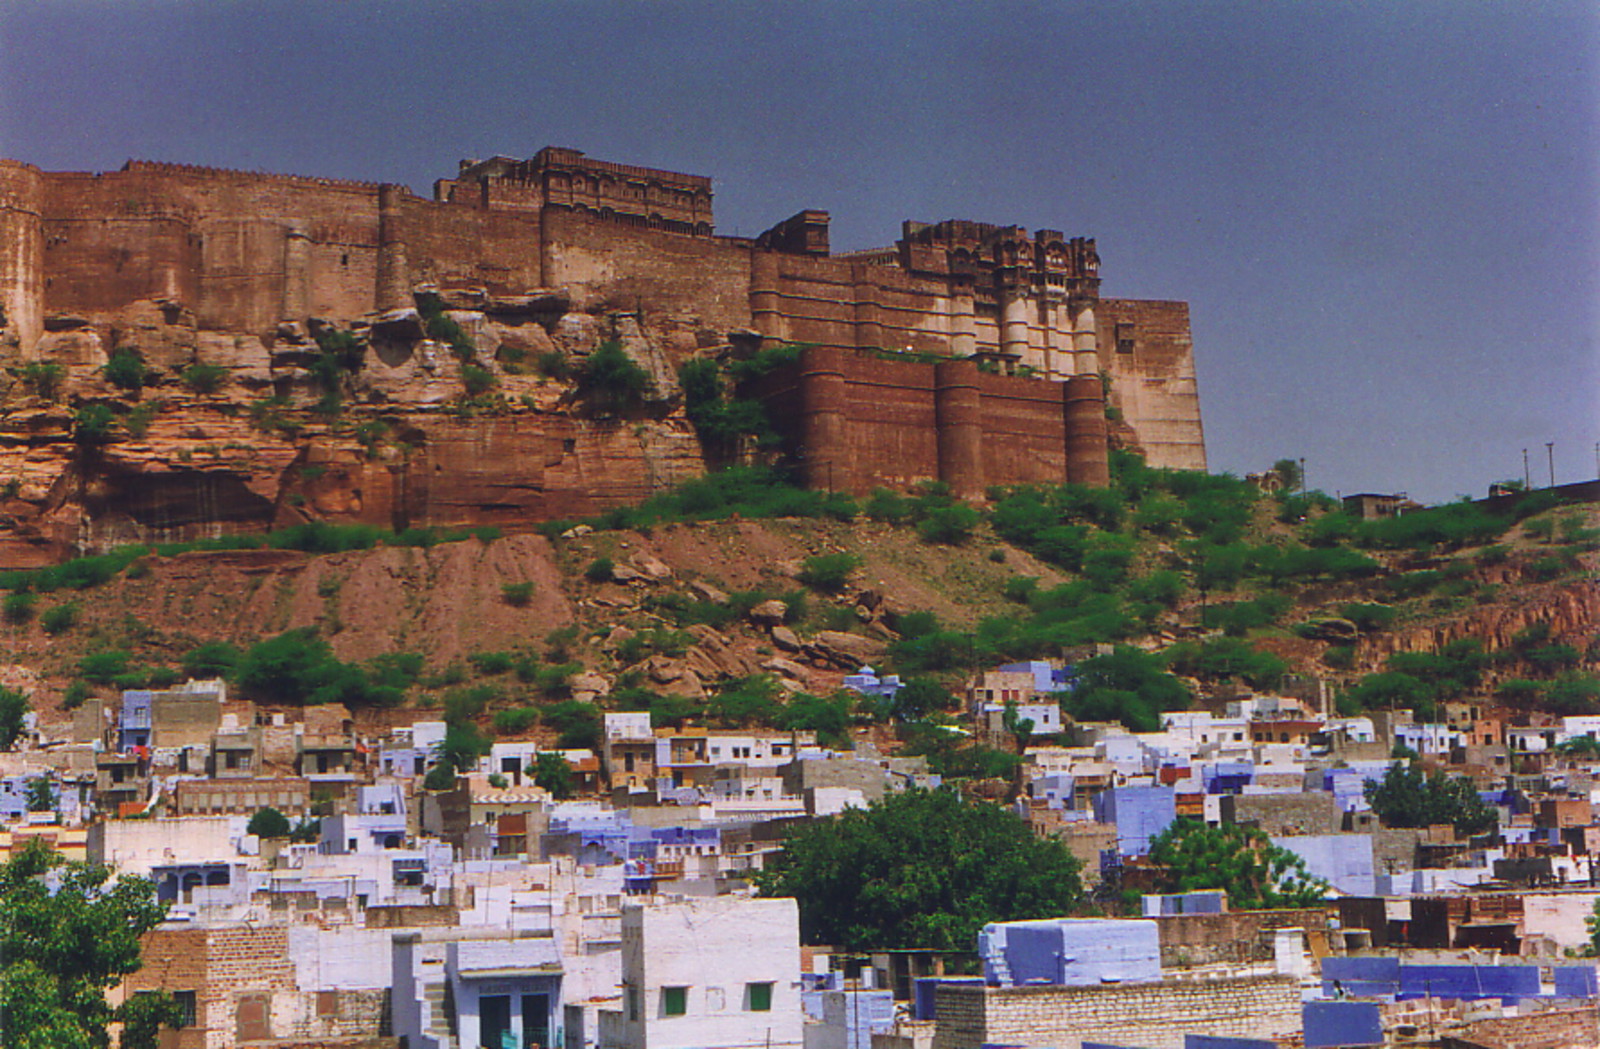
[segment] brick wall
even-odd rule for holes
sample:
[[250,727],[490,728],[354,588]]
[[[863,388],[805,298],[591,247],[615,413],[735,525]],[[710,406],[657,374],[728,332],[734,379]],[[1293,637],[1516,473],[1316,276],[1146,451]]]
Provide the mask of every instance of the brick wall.
[[973,1049],[986,1043],[1076,1049],[1085,1041],[1146,1046],[1150,1049],[1183,1049],[1185,1034],[1270,1038],[1301,1032],[1301,1006],[1298,985],[1289,977],[1260,977],[1087,987],[992,988],[979,985],[940,985],[935,992],[936,1030],[933,1049]]
[[1453,1035],[1469,1044],[1487,1049],[1594,1049],[1600,1045],[1600,1014],[1594,1006],[1584,1008],[1534,1013],[1526,1016],[1489,1018],[1468,1024]]
[[1221,914],[1177,915],[1157,918],[1163,967],[1227,963],[1240,964],[1269,961],[1274,957],[1271,930],[1282,928],[1301,928],[1309,931],[1326,929],[1326,913],[1319,909],[1278,910],[1229,912]]

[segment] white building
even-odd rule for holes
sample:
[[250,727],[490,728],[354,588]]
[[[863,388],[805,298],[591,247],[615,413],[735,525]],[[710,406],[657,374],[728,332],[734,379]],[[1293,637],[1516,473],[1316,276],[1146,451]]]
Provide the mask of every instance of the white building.
[[625,907],[622,919],[622,1010],[601,1012],[598,1020],[600,1049],[801,1049],[803,1041],[797,904],[794,900],[723,896]]

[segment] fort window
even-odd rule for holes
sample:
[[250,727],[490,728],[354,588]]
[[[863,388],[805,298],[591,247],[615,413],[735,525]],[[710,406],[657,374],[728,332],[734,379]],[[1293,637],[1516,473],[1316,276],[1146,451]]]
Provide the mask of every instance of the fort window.
[[687,986],[669,986],[662,988],[662,1015],[667,1016],[682,1016],[687,1014]]
[[347,267],[348,267],[349,263],[349,257],[348,253],[342,253],[341,256],[341,265]]
[[771,1011],[773,986],[773,982],[753,982],[746,984],[748,1011],[757,1012],[766,1012]]
[[1135,352],[1136,340],[1136,334],[1135,325],[1131,323],[1117,323],[1116,328],[1116,350],[1120,353],[1131,354]]

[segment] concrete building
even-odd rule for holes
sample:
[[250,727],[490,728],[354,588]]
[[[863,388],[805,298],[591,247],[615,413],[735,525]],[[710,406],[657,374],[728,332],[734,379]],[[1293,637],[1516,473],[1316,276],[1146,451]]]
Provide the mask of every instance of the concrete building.
[[798,913],[795,900],[718,897],[625,907],[622,919],[623,1009],[599,1013],[600,1049],[800,1049],[803,1044]]

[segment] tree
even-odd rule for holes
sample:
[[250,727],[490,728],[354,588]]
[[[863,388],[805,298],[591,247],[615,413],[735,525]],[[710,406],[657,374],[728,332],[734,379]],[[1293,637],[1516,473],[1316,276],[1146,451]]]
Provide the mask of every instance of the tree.
[[1368,801],[1385,825],[1399,828],[1422,827],[1449,823],[1454,826],[1458,834],[1467,836],[1483,833],[1495,828],[1497,815],[1478,795],[1471,781],[1463,777],[1452,777],[1439,770],[1425,775],[1416,763],[1391,764],[1381,782],[1367,784],[1365,790]]
[[1220,889],[1227,892],[1231,907],[1242,910],[1320,907],[1330,888],[1326,882],[1309,874],[1301,857],[1273,844],[1264,831],[1233,823],[1214,828],[1194,820],[1179,819],[1151,841],[1150,860],[1164,869],[1164,888],[1171,893]]
[[26,807],[29,812],[52,812],[58,799],[49,775],[41,775],[27,782],[25,795]]
[[247,825],[247,833],[263,838],[285,838],[290,836],[292,828],[288,818],[280,811],[271,807],[264,807],[254,812]]
[[0,750],[10,750],[25,728],[24,716],[30,708],[29,700],[24,694],[10,689],[0,688]]
[[1161,712],[1186,709],[1192,698],[1187,686],[1166,671],[1160,658],[1127,646],[1118,646],[1110,654],[1093,657],[1079,665],[1079,686],[1062,701],[1066,712],[1079,721],[1120,721],[1131,730],[1138,732],[1159,731]]
[[551,751],[537,753],[535,761],[527,770],[533,777],[535,785],[546,790],[556,799],[564,799],[570,797],[574,789],[575,781],[572,767],[564,755]]
[[797,826],[757,880],[761,896],[793,896],[798,900],[803,942],[832,944],[847,951],[898,947],[970,952],[980,929],[989,922],[1056,917],[1069,913],[1082,901],[1077,861],[1060,841],[1035,838],[1021,818],[997,805],[966,801],[956,791],[912,789],[863,808]]
[[117,1017],[136,1022],[136,1037],[171,1019],[171,1014],[152,1010],[150,1002],[114,1012],[106,1000],[106,991],[140,967],[140,937],[165,919],[166,906],[156,900],[154,885],[144,877],[114,877],[109,867],[65,860],[42,841],[33,840],[0,867],[0,1014],[7,1021],[0,1029],[0,1047],[7,1049],[101,1049],[109,1043],[108,1026]]

